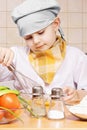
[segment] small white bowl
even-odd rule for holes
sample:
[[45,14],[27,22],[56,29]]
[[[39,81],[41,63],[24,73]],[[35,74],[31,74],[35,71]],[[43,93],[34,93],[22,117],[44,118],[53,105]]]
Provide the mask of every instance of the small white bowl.
[[87,120],[87,106],[80,106],[79,104],[77,105],[76,105],[69,107],[69,111],[75,116],[83,120]]

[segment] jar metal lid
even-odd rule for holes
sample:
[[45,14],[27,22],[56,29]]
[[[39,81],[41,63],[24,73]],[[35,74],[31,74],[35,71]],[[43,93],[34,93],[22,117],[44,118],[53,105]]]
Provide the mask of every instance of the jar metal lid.
[[61,88],[53,88],[51,92],[51,97],[56,97],[54,96],[59,97],[63,95],[63,92]]
[[34,86],[32,89],[32,94],[36,95],[37,94],[43,94],[43,88],[40,86]]

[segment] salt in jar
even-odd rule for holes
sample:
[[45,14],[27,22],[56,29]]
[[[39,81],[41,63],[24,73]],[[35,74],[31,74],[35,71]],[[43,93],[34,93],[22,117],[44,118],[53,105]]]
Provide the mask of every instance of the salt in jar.
[[48,120],[49,119],[63,119],[65,117],[64,110],[64,104],[62,98],[62,93],[63,93],[61,88],[53,88],[51,92],[50,98],[51,97],[49,109],[47,113]]

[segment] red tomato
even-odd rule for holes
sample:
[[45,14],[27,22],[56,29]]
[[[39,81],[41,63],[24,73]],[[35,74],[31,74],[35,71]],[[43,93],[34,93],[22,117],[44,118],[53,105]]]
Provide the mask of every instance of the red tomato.
[[16,94],[10,93],[6,94],[5,94],[1,96],[0,97],[0,106],[10,109],[15,108],[19,108],[20,107],[20,103]]
[[4,116],[4,111],[0,109],[0,121]]
[[[16,109],[19,108],[20,108],[20,103],[18,98],[16,94],[10,93],[7,94],[3,94],[5,95],[0,96],[0,106],[10,109],[15,109],[17,110],[12,110],[16,115],[18,110],[19,112],[19,110]],[[15,116],[9,112],[7,110],[4,114],[5,119],[6,118],[13,119]]]

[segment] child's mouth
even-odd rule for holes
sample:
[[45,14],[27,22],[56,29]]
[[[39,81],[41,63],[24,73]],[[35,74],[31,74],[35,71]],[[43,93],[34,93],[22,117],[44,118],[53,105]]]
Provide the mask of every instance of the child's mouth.
[[40,45],[42,46],[37,46],[36,49],[44,48],[42,47],[45,45]]

